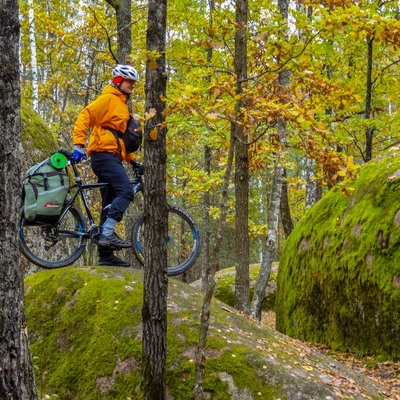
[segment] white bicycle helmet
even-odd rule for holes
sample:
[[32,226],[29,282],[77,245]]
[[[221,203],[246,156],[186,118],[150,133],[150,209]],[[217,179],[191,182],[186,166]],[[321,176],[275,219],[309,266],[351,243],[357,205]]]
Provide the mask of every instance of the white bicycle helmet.
[[139,81],[139,76],[136,70],[136,69],[129,65],[118,64],[113,68],[112,73],[112,77],[114,78],[120,76],[125,79],[131,79],[135,81]]

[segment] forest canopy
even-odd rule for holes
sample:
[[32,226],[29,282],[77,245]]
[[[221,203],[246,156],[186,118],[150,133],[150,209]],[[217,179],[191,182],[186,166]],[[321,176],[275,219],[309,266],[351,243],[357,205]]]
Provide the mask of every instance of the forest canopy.
[[[398,51],[400,40],[399,5],[397,1],[376,2],[339,0],[289,2],[287,25],[275,1],[249,1],[248,23],[245,28],[247,40],[247,78],[242,83],[242,93],[236,94],[235,58],[234,54],[236,23],[234,3],[225,1],[208,2],[203,0],[181,0],[168,3],[167,60],[168,82],[166,104],[169,196],[187,204],[195,211],[202,201],[201,194],[221,187],[227,161],[231,124],[235,117],[235,106],[239,98],[243,103],[241,123],[246,133],[250,173],[249,233],[255,244],[251,255],[256,260],[267,228],[266,214],[274,165],[278,159],[287,172],[290,212],[295,223],[310,205],[306,193],[313,184],[323,190],[337,184],[349,190],[343,179],[357,176],[358,166],[398,142],[399,110],[399,61]],[[75,118],[84,105],[95,98],[110,79],[110,71],[115,62],[117,43],[115,11],[107,2],[91,1],[29,2],[20,2],[22,33],[21,44],[22,98],[37,110],[61,143],[70,143],[70,135]],[[143,77],[132,98],[134,112],[144,113],[144,70],[147,61],[156,62],[159,54],[146,52],[145,38],[147,11],[145,2],[134,1],[131,10],[133,52],[129,60]],[[283,118],[287,127],[286,142],[283,147],[277,137],[277,118]],[[279,73],[284,70],[290,71],[290,84],[283,89],[279,82]],[[211,171],[205,172],[204,146],[211,149]],[[211,200],[210,216],[217,218],[221,210]],[[234,212],[228,214],[228,225],[233,227]],[[227,204],[233,210],[233,197]]]

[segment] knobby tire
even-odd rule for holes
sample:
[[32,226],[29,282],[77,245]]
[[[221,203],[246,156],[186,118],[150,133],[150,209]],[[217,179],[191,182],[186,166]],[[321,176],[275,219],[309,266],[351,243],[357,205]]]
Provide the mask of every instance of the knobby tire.
[[[200,246],[201,248],[199,227],[193,217],[183,208],[175,205],[168,205],[168,238],[167,249],[168,253],[167,260],[167,276],[175,276],[181,274],[189,270],[195,263],[200,253]],[[144,245],[143,240],[144,220],[144,216],[140,215],[136,220],[132,229],[132,236],[133,252],[140,263],[144,266],[144,256],[143,251]]]

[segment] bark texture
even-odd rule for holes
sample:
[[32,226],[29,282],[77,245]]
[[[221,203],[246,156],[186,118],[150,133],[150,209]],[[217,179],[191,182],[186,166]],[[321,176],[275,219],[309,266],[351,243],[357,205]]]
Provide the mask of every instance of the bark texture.
[[[235,304],[235,308],[241,311],[249,313],[249,247],[248,224],[249,192],[249,175],[247,138],[246,129],[243,123],[244,120],[243,115],[246,105],[241,97],[236,104],[235,108],[236,120],[234,123],[235,139],[235,152],[236,156],[235,161],[235,241],[236,257]],[[246,32],[247,26],[248,4],[248,0],[238,0],[236,3],[236,22],[238,27],[235,34],[235,61],[237,82],[236,83],[236,95],[242,94],[247,77],[247,41]]]
[[0,255],[0,400],[6,400],[33,399],[37,398],[27,336],[24,305],[23,278],[19,260],[18,229],[20,202],[21,195],[19,182],[21,157],[20,131],[21,127],[20,115],[19,50],[19,35],[18,4],[17,0],[9,0],[1,3],[0,8],[0,59],[0,129],[2,133],[0,139]]
[[290,234],[294,227],[294,225],[291,216],[288,195],[288,189],[286,169],[285,168],[283,172],[282,189],[280,205],[280,213],[282,225],[286,239]]
[[167,294],[168,290],[167,267],[167,224],[166,181],[166,130],[163,113],[165,106],[163,99],[166,95],[165,47],[167,0],[158,1],[150,0],[148,6],[147,50],[151,52],[155,51],[161,56],[154,61],[148,60],[146,68],[146,113],[154,109],[155,115],[145,123],[144,166],[145,170],[144,181],[144,216],[145,220],[144,235],[145,246],[144,251],[145,258],[144,281],[144,296],[142,312],[143,324],[142,367],[142,380],[145,399],[161,400],[166,398],[166,344],[167,322]]

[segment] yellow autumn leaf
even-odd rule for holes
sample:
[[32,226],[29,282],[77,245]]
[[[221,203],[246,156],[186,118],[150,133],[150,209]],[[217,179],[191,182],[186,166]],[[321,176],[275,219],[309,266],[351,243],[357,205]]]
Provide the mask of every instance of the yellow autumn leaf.
[[151,60],[149,64],[149,68],[152,72],[153,71],[157,69],[157,62],[155,60]]
[[145,119],[146,121],[150,119],[156,115],[156,109],[154,108],[150,108],[148,112],[145,112]]
[[302,366],[303,369],[307,371],[311,371],[314,369],[310,366]]
[[213,112],[215,113],[209,113],[207,114],[207,118],[213,120],[217,120],[219,117],[219,113],[217,112]]
[[152,140],[157,140],[158,134],[158,132],[157,128],[153,128],[150,132],[149,135]]

